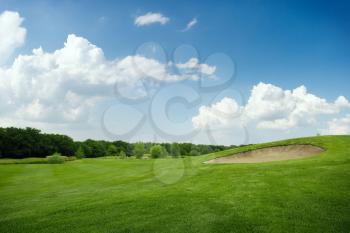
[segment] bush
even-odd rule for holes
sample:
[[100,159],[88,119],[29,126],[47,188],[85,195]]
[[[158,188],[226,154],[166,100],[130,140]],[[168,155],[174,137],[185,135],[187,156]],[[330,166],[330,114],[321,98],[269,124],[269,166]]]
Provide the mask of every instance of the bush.
[[201,154],[196,150],[194,149],[190,151],[190,156],[197,156]]
[[152,157],[155,158],[165,157],[166,155],[164,148],[160,145],[155,145],[151,147],[150,152]]
[[65,162],[65,158],[63,155],[62,157],[60,153],[54,153],[53,155],[49,156],[47,156],[48,163],[51,164],[61,164]]
[[73,161],[77,159],[75,156],[61,156],[63,157],[65,161]]
[[135,157],[139,159],[142,158],[143,155],[145,151],[145,147],[143,143],[139,142],[140,143],[136,143],[134,144],[133,153],[135,156]]
[[22,159],[0,159],[0,164],[46,164],[48,163],[46,158],[26,158]]
[[125,159],[126,157],[126,153],[123,151],[122,150],[119,154],[120,159]]

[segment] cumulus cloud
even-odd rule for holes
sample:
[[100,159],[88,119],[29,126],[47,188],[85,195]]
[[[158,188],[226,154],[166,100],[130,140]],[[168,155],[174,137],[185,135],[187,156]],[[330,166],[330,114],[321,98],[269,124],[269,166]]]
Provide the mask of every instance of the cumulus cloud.
[[148,12],[147,14],[136,17],[134,21],[134,24],[138,26],[144,26],[156,23],[163,25],[169,22],[170,20],[168,17],[164,16],[160,13],[156,13]]
[[259,122],[257,126],[260,128],[277,129],[288,129],[305,124],[316,122],[316,117],[320,115],[329,115],[338,113],[345,103],[339,104],[339,98],[346,102],[349,102],[343,97],[339,97],[335,103],[329,103],[324,99],[309,93],[308,92],[305,86],[301,86],[293,90],[284,90],[271,84],[259,83],[258,85],[254,86],[247,104],[245,108],[245,114],[248,119],[258,120]]
[[186,31],[190,30],[190,29],[198,23],[198,20],[195,18],[193,18],[186,26],[186,28],[182,30],[183,32]]
[[53,52],[45,52],[42,48],[34,49],[32,54],[18,56],[10,67],[0,68],[0,105],[1,109],[0,115],[8,115],[35,121],[74,122],[80,121],[86,118],[91,107],[106,97],[110,97],[114,86],[116,86],[134,98],[144,95],[143,83],[151,82],[155,83],[164,82],[174,82],[186,79],[194,79],[190,76],[185,74],[175,74],[170,72],[171,68],[169,64],[164,64],[156,60],[136,55],[113,60],[106,59],[102,50],[84,38],[72,34],[67,37],[64,47]]
[[207,64],[201,64],[197,58],[190,58],[187,62],[183,63],[180,63],[176,64],[176,66],[181,72],[182,73],[192,77],[192,79],[196,80],[200,78],[199,77],[198,75],[202,75],[209,76],[214,74],[216,70],[216,68],[215,66],[211,66]]
[[328,122],[328,127],[327,129],[322,131],[322,133],[329,135],[343,135],[350,134],[350,114],[349,114],[342,118],[335,118]]
[[234,99],[226,97],[225,96],[222,100],[209,106],[201,106],[199,109],[199,114],[192,118],[192,122],[195,128],[202,128],[202,129],[207,127],[216,128],[232,126],[236,122],[233,120],[241,115],[242,109]]
[[11,55],[15,49],[23,45],[25,41],[26,35],[26,29],[21,26],[23,21],[18,12],[6,11],[0,14],[0,64],[4,63]]
[[348,100],[343,96],[339,96],[335,102],[335,105],[340,108],[346,107],[350,107],[350,104]]
[[[260,83],[253,87],[251,94],[246,105],[237,107],[237,102],[233,99],[225,97],[223,100],[209,107],[202,106],[199,110],[199,114],[192,118],[193,126],[198,128],[218,126],[225,127],[229,126],[235,119],[228,116],[223,117],[222,113],[231,107],[231,109],[239,110],[240,114],[240,120],[246,124],[254,124],[257,128],[264,129],[286,130],[305,125],[313,124],[317,122],[318,117],[325,115],[333,115],[339,113],[342,108],[350,108],[349,101],[341,95],[334,103],[328,102],[324,99],[309,93],[304,85],[292,90],[285,90],[271,84]],[[224,99],[225,105],[221,104]]]

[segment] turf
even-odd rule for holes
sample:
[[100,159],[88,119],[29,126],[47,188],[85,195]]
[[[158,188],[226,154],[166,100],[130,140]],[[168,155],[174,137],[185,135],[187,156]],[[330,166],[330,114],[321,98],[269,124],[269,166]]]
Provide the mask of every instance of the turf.
[[[42,232],[171,232],[321,232],[350,232],[350,136],[334,136],[332,137],[318,137],[297,139],[245,147],[203,156],[173,159],[141,160],[132,159],[120,160],[112,158],[86,159],[73,161],[62,164],[16,164],[0,165],[0,232],[8,233],[15,232],[37,233]],[[205,164],[201,162],[217,157],[257,148],[289,144],[311,144],[325,148],[325,152],[320,155],[299,160],[295,160],[253,164]]]

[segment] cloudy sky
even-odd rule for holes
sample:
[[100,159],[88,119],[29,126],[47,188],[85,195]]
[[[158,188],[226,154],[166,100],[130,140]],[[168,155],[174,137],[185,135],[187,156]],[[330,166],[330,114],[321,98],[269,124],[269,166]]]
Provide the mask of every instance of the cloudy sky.
[[113,140],[120,139],[130,141],[188,141],[196,143],[231,144],[254,143],[287,138],[320,134],[350,134],[350,14],[350,4],[346,1],[224,1],[211,3],[203,1],[149,2],[135,1],[109,2],[87,1],[0,1],[0,126],[35,127],[47,132],[63,133],[81,141],[88,138]]

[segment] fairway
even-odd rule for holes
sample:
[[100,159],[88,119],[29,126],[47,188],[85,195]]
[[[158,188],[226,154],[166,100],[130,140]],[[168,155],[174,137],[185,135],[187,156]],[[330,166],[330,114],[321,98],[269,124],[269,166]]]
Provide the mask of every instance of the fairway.
[[[0,232],[6,233],[73,232],[154,232],[282,232],[350,232],[350,136],[326,136],[322,137],[303,138],[244,147],[202,156],[179,158],[153,159],[144,160],[138,159],[116,159],[111,157],[70,161],[63,164],[0,164]],[[316,156],[293,160],[245,164],[204,164],[204,162],[219,157],[250,150],[273,146],[291,145],[289,144],[311,144],[326,149]]]

